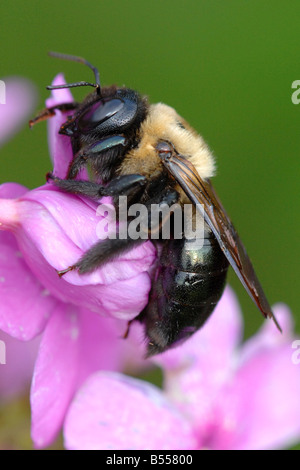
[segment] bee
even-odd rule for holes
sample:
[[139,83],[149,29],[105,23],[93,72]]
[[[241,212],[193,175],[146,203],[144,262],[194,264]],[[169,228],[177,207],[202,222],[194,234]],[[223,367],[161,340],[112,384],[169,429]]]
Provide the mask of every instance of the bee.
[[[48,180],[64,191],[98,199],[104,196],[112,196],[115,203],[120,195],[126,195],[130,204],[143,203],[149,213],[148,235],[158,234],[159,255],[148,303],[137,319],[144,324],[148,345],[148,356],[163,352],[187,339],[202,326],[212,313],[222,294],[229,265],[233,268],[244,287],[265,318],[272,318],[280,332],[279,324],[274,316],[242,242],[220,201],[210,181],[214,173],[214,159],[205,141],[173,108],[162,103],[149,104],[147,98],[128,88],[115,86],[101,87],[98,69],[83,58],[51,52],[52,56],[85,64],[93,71],[96,83],[80,82],[46,87],[50,90],[91,85],[95,89],[80,103],[65,103],[44,110],[30,122],[31,125],[54,115],[56,110],[70,113],[58,132],[71,138],[73,157],[64,180],[52,174],[48,174]],[[191,202],[194,208],[193,219],[197,209],[204,221],[204,230],[201,242],[198,248],[185,237],[161,240],[161,232],[166,221],[160,218],[155,227],[151,222],[150,207],[154,204],[171,206],[176,203],[182,206]],[[118,237],[97,242],[73,265],[59,272],[60,277],[74,268],[81,274],[92,271],[145,240]],[[79,172],[88,165],[92,168],[93,181],[78,179]]]

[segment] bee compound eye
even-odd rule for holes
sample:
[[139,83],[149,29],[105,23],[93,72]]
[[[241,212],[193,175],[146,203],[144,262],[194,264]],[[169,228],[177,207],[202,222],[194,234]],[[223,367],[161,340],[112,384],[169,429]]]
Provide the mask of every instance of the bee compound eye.
[[92,130],[101,124],[109,119],[117,113],[119,113],[124,108],[124,103],[121,99],[115,98],[114,99],[104,100],[105,99],[99,100],[91,105],[79,119],[78,124],[78,129],[82,132],[88,132]]

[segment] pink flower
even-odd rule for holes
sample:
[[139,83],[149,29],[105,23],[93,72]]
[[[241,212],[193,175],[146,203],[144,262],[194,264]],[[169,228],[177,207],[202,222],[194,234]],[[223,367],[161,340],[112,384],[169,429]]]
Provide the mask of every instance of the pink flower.
[[[241,346],[241,318],[235,297],[228,288],[208,324],[183,345],[145,362],[138,359],[144,355],[140,325],[133,325],[129,341],[122,341],[128,320],[133,319],[147,303],[150,286],[149,271],[157,254],[149,241],[91,274],[81,275],[72,270],[59,280],[56,272],[74,263],[97,239],[97,203],[83,197],[62,193],[50,183],[31,191],[15,183],[7,183],[0,186],[0,316],[1,340],[5,342],[10,358],[0,379],[0,393],[5,396],[5,379],[11,394],[14,386],[17,394],[29,378],[35,360],[31,392],[32,420],[32,436],[36,447],[44,447],[51,443],[64,423],[65,445],[70,449],[254,449],[287,447],[300,439],[300,370],[292,361],[292,326],[287,308],[281,305],[275,309],[285,333],[281,336],[271,322],[266,322],[258,334]],[[64,178],[72,155],[69,138],[57,134],[67,115],[57,111],[56,116],[49,121],[49,143],[55,175]],[[149,366],[152,360],[164,371],[164,387],[162,391],[148,383],[120,374],[128,367]],[[47,102],[48,106],[74,100],[68,90],[57,90]],[[6,105],[6,114],[0,116],[0,127],[5,130],[3,138],[10,132],[8,124],[15,108],[10,99]],[[39,347],[37,358],[31,340]],[[59,76],[54,83],[63,83],[63,77]],[[17,105],[24,108],[20,96]]]
[[0,146],[14,133],[23,125],[33,111],[37,100],[36,92],[33,84],[24,78],[16,77],[11,77],[3,80],[5,88],[4,92],[5,98],[5,103],[0,105]]
[[[56,271],[75,263],[90,246],[98,240],[96,230],[99,219],[96,213],[98,204],[86,198],[64,193],[49,184],[31,191],[15,183],[8,183],[0,186],[0,238],[0,293],[1,297],[0,328],[8,334],[25,342],[43,333],[34,372],[31,390],[32,422],[32,437],[36,447],[44,447],[51,443],[60,429],[66,412],[74,394],[91,373],[98,370],[122,370],[128,361],[130,344],[120,340],[126,329],[127,321],[135,317],[146,305],[151,282],[148,272],[156,256],[154,247],[148,242],[91,274],[80,275],[76,272],[69,272],[60,280]],[[58,135],[58,129],[67,117],[58,111],[56,116],[49,121],[49,141],[55,174],[64,178],[72,155],[69,138]],[[53,92],[53,97],[47,102],[48,106],[73,100],[69,91],[62,90]],[[62,82],[63,78],[59,76],[56,81]]]
[[[32,376],[34,363],[36,356],[39,340],[38,338],[25,344],[0,331],[0,402],[10,400],[24,392],[30,384],[30,380]],[[0,145],[4,144],[6,140],[24,124],[34,109],[36,101],[36,92],[33,84],[24,78],[11,77],[4,80],[5,88],[4,93],[5,103],[0,104]],[[4,277],[0,274],[0,284],[4,282]],[[0,264],[3,256],[3,252],[0,252]],[[3,308],[3,300],[1,297],[1,311]]]
[[14,338],[0,330],[0,405],[14,399],[28,391],[30,384],[39,345],[39,337],[25,343]]
[[164,375],[163,391],[145,382],[112,372],[98,372],[89,377],[77,394],[69,409],[64,426],[65,446],[69,449],[140,449],[162,450],[199,449],[275,449],[288,447],[300,440],[300,369],[292,360],[292,345],[293,339],[290,311],[283,305],[275,305],[275,312],[285,334],[280,335],[272,322],[266,322],[256,335],[241,345],[242,333],[242,320],[238,304],[232,291],[227,288],[219,304],[206,326],[180,347],[170,350],[156,358],[156,363],[162,368]]

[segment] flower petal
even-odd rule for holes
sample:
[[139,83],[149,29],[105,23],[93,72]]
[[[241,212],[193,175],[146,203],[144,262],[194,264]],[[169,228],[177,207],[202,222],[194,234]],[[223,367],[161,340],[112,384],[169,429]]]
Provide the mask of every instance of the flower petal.
[[38,350],[40,339],[39,337],[29,342],[24,343],[0,331],[0,401],[6,400],[10,400],[26,391],[29,387]]
[[[78,376],[78,386],[81,386],[84,381],[93,373],[99,370],[122,371],[131,358],[132,365],[137,365],[142,366],[142,362],[138,360],[137,356],[142,353],[142,346],[133,338],[124,340],[123,336],[126,330],[127,322],[101,316],[87,310],[82,310],[79,317],[80,321],[79,325],[80,333],[80,360],[77,366],[79,371]],[[131,348],[135,347],[134,356]]]
[[227,286],[220,301],[211,316],[202,328],[181,345],[158,356],[153,359],[167,370],[180,369],[184,367],[194,365],[202,369],[202,367],[222,370],[226,369],[231,362],[232,354],[242,339],[242,317],[239,305],[236,296],[231,288]]
[[100,372],[90,377],[78,393],[69,410],[64,427],[65,444],[67,449],[114,449],[119,450],[128,449],[133,450],[193,449],[196,445],[192,430],[187,422],[165,398],[160,391],[150,384],[115,373],[106,373]]
[[241,341],[242,327],[242,319],[240,309],[236,297],[230,288],[227,286],[217,307],[203,328],[181,345],[153,358],[154,362],[162,366],[164,374],[164,388],[168,397],[189,419],[191,423],[198,431],[199,446],[206,446],[202,439],[206,434],[214,412],[215,400],[219,398],[220,391],[232,373],[233,359],[237,345]]
[[148,300],[148,295],[151,285],[150,279],[148,273],[141,273],[132,278],[122,281],[118,281],[109,285],[101,284],[73,285],[63,279],[59,278],[56,272],[50,265],[46,263],[40,252],[33,246],[30,240],[23,236],[19,239],[20,247],[26,258],[26,261],[37,278],[42,280],[44,286],[54,297],[64,302],[90,309],[95,312],[129,321],[136,317],[145,306]]
[[252,337],[245,342],[242,347],[239,354],[238,359],[239,367],[243,361],[244,362],[248,360],[253,356],[257,355],[258,353],[280,345],[285,345],[288,343],[292,343],[293,339],[293,320],[291,312],[285,304],[278,304],[273,307],[274,313],[282,329],[282,333],[279,332],[274,322],[269,319],[263,323],[259,331]]
[[[99,241],[97,234],[97,226],[101,218],[97,214],[98,203],[77,196],[60,192],[47,185],[45,187],[32,191],[24,196],[23,201],[32,201],[39,204],[20,204],[20,216],[29,227],[30,235],[47,260],[54,268],[61,270],[77,262],[80,257],[93,245]],[[96,271],[90,275],[81,276],[74,272],[67,273],[64,278],[74,284],[109,284],[116,281],[130,278],[141,272],[147,271],[154,261],[156,254],[154,246],[150,242],[146,242],[119,257],[117,262],[106,263],[105,268]],[[40,224],[43,219],[43,225]],[[52,248],[55,243],[55,249]]]
[[64,304],[60,304],[49,322],[43,336],[38,358],[36,364],[31,394],[32,412],[32,436],[37,447],[45,447],[51,443],[63,423],[64,417],[74,393],[91,374],[98,370],[121,370],[128,361],[129,341],[124,341],[120,335],[124,333],[126,324],[117,320],[102,317],[87,310],[81,309]]
[[78,310],[74,307],[60,303],[57,307],[50,320],[44,333],[35,367],[31,391],[32,423],[32,438],[37,448],[41,448],[50,444],[60,429],[68,405],[73,395],[77,382],[77,365],[80,358],[79,354],[78,327]]
[[0,328],[9,334],[19,339],[28,340],[38,335],[44,328],[53,309],[56,304],[56,300],[52,297],[42,284],[35,278],[23,258],[15,238],[12,234],[4,232],[0,232],[0,295],[1,299],[0,312]]
[[[60,89],[55,89],[51,91],[51,95],[46,101],[46,106],[49,107],[53,107],[60,104],[69,103],[73,103],[74,99],[71,92],[69,88],[64,88]],[[65,85],[66,83],[64,76],[62,73],[61,73],[56,76],[52,82],[53,87],[54,86],[61,85]]]
[[235,365],[237,370],[233,376],[230,384],[222,390],[222,406],[218,413],[219,428],[214,432],[212,448],[255,449],[271,449],[286,448],[300,441],[300,373],[299,364],[293,362],[293,352],[292,346],[295,339],[292,334],[293,324],[291,312],[285,304],[279,304],[272,308],[283,330],[281,335],[272,321],[265,321],[256,335],[252,337],[242,345]]
[[241,367],[228,389],[222,392],[222,412],[218,415],[223,417],[219,429],[212,438],[211,447],[216,449],[250,449],[254,450],[287,448],[300,441],[300,370],[299,365],[293,364],[291,343],[260,351]]
[[18,202],[19,218],[21,222],[21,228],[16,233],[20,247],[28,264],[35,275],[52,294],[63,302],[70,302],[74,304],[120,318],[130,320],[136,316],[145,306],[148,300],[148,295],[151,285],[148,271],[156,256],[155,249],[151,243],[147,242],[90,274],[81,275],[76,271],[68,273],[63,279],[59,278],[55,270],[61,270],[77,262],[88,248],[97,240],[96,227],[98,220],[92,204],[72,195],[67,195],[56,190],[42,188],[25,194],[23,198]]
[[165,384],[165,389],[168,396],[190,419],[197,427],[201,423],[204,434],[214,407],[214,402],[220,390],[232,372],[233,362],[233,356],[238,343],[241,339],[242,319],[238,303],[232,290],[227,287],[218,305],[206,324],[195,334],[179,347],[170,350],[154,359],[156,363],[161,364],[164,370]]
[[29,191],[28,190],[25,186],[23,186],[17,183],[5,183],[1,185],[0,186],[0,198],[7,199],[13,199],[18,198],[22,196]]
[[[50,155],[54,165],[54,173],[57,177],[64,178],[66,177],[67,170],[73,156],[70,138],[64,135],[59,135],[58,132],[61,126],[67,119],[70,112],[62,112],[56,109],[54,116],[48,120],[48,140],[50,152]],[[52,107],[59,104],[70,103],[74,101],[71,93],[69,89],[60,89],[58,90],[53,90],[50,97],[46,102],[46,107]],[[62,74],[58,74],[51,85],[58,85],[66,83]]]
[[24,124],[27,118],[34,108],[37,100],[37,96],[35,88],[31,82],[23,78],[10,77],[4,80],[6,91],[6,103],[0,105],[0,144],[3,144],[13,133],[18,131],[20,127]]

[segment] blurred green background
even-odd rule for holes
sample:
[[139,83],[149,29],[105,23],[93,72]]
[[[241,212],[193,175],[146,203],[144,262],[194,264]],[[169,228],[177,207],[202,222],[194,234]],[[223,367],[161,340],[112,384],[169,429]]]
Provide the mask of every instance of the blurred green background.
[[[162,101],[172,106],[203,135],[217,158],[218,171],[214,184],[248,251],[271,304],[284,301],[291,307],[300,333],[299,310],[299,281],[300,273],[298,255],[300,233],[299,205],[300,107],[291,103],[292,82],[300,79],[300,2],[296,0],[285,2],[230,0],[154,0],[150,2],[113,0],[107,1],[28,1],[0,2],[1,77],[21,75],[31,79],[39,89],[39,109],[43,108],[48,93],[45,88],[57,73],[63,71],[68,81],[93,80],[90,70],[78,64],[57,60],[47,56],[47,51],[51,50],[83,56],[99,67],[102,84],[126,85],[148,95],[151,102]],[[43,184],[45,173],[51,169],[48,157],[46,126],[43,122],[30,131],[27,127],[1,149],[0,182],[17,181],[31,188]],[[253,333],[262,322],[262,318],[231,271],[229,280],[237,293],[244,312],[247,336]],[[89,90],[77,88],[73,93],[79,101]]]

